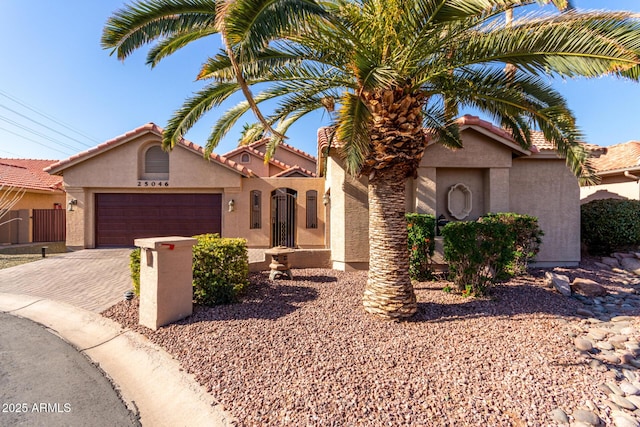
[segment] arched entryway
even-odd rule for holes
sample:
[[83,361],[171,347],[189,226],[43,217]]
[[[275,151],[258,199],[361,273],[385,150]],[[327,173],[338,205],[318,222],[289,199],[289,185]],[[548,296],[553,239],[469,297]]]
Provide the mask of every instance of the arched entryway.
[[296,205],[297,191],[289,188],[279,188],[271,192],[271,222],[272,226],[271,241],[272,246],[277,246],[296,247]]

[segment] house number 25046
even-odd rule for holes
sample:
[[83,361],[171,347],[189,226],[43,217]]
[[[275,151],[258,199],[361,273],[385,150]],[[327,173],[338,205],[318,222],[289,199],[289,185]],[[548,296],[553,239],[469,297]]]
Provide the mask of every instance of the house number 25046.
[[167,181],[138,181],[137,186],[140,187],[167,187],[169,186],[169,182]]

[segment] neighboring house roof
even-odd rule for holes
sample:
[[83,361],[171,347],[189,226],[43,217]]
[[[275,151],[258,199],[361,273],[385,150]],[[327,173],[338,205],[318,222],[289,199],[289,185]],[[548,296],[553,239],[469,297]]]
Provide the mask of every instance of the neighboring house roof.
[[[291,152],[306,158],[314,162],[318,159],[310,154],[293,146],[283,142],[281,142],[276,149],[283,149]],[[268,138],[264,138],[259,140],[247,145],[247,146],[260,151],[258,148],[266,145],[269,140]]]
[[43,170],[57,161],[55,160],[17,159],[8,159],[0,158],[0,185],[13,186],[30,190],[46,191],[51,192],[58,191],[62,191],[62,177],[50,175]]
[[640,141],[631,141],[606,147],[606,152],[607,153],[591,160],[593,166],[598,174],[603,174],[621,172],[628,170],[640,169]]
[[[55,163],[46,168],[45,171],[51,174],[58,174],[70,167],[94,157],[146,133],[153,133],[159,136],[163,135],[163,129],[153,123],[148,123],[124,134],[116,137],[87,150]],[[253,172],[249,169],[223,156],[212,153],[209,157],[212,161],[216,162],[245,176],[254,176]],[[205,151],[204,148],[190,141],[183,139],[179,141],[179,145],[204,156]]]

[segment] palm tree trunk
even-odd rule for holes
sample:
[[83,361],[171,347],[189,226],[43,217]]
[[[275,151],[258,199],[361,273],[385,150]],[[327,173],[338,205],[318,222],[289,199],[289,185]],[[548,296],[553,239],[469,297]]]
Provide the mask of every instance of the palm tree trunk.
[[363,298],[363,304],[366,311],[389,319],[407,318],[413,315],[417,309],[416,298],[409,274],[409,254],[407,246],[407,228],[405,216],[405,187],[407,179],[405,167],[391,167],[376,173],[369,183],[369,238],[370,252],[368,281]]

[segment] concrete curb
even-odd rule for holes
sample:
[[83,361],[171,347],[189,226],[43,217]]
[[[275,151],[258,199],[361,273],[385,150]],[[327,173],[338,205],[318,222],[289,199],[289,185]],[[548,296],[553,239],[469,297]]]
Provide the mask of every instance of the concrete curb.
[[31,320],[48,328],[88,357],[104,371],[114,384],[129,408],[138,411],[142,425],[165,426],[235,426],[236,420],[228,413],[188,374],[181,369],[178,362],[162,349],[140,334],[121,328],[118,324],[95,313],[63,303],[31,296],[0,293],[0,311]]

